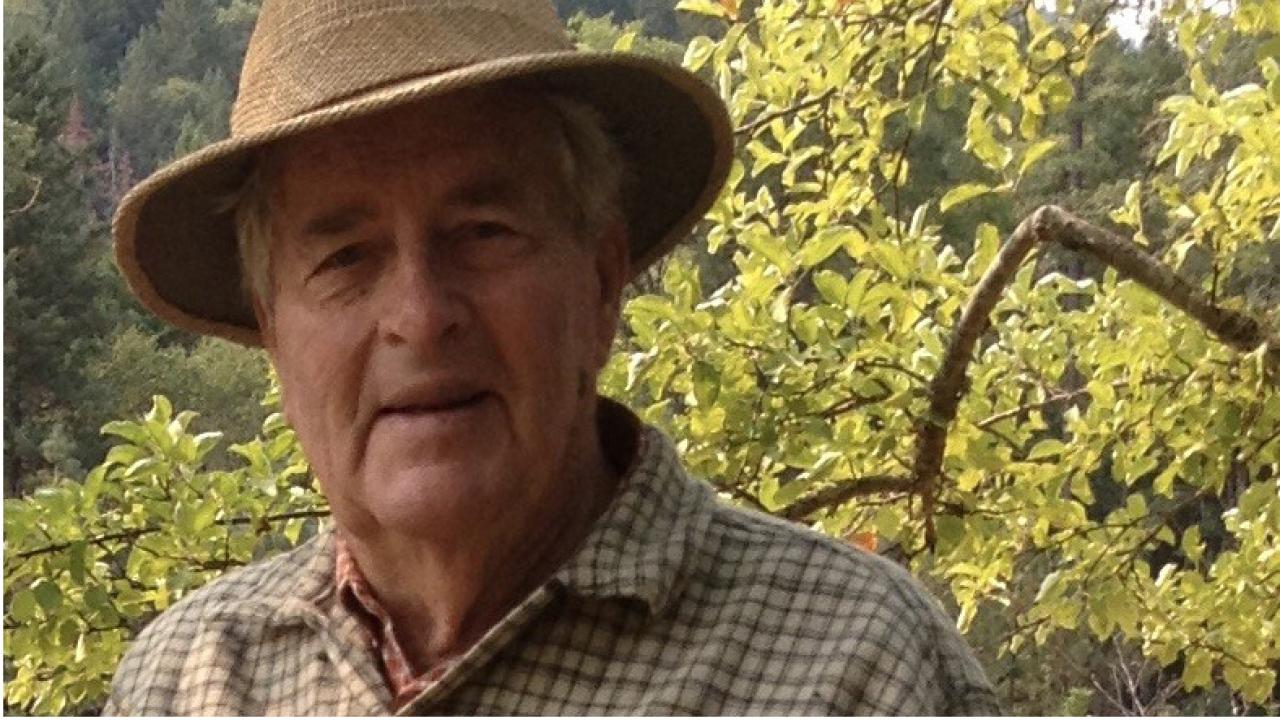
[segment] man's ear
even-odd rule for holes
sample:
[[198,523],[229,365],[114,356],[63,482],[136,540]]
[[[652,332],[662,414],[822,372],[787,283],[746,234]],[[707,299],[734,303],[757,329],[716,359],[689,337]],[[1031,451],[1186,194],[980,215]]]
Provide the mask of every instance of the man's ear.
[[262,299],[258,297],[256,293],[251,293],[251,304],[263,346],[269,356],[273,354],[276,345],[274,330],[269,309]]
[[626,223],[620,219],[609,224],[600,240],[600,251],[597,256],[597,272],[600,278],[601,300],[616,309],[621,301],[622,291],[630,278],[630,256],[629,237]]
[[623,290],[630,279],[630,250],[628,229],[625,221],[619,219],[610,223],[598,241],[595,263],[600,295],[600,352],[597,366],[602,367],[607,360],[618,326],[620,315]]

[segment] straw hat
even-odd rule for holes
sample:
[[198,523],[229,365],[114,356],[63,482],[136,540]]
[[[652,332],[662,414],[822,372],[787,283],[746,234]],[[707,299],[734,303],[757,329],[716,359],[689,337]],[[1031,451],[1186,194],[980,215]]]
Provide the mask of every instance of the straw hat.
[[233,219],[223,206],[251,170],[255,151],[288,136],[462,89],[502,82],[563,93],[588,102],[601,112],[629,164],[633,182],[624,201],[631,235],[633,269],[638,273],[679,241],[710,206],[728,173],[733,134],[722,101],[704,82],[678,66],[635,55],[576,51],[548,0],[265,0],[245,56],[239,91],[231,116],[231,137],[178,160],[138,184],[123,198],[113,221],[116,260],[132,292],[155,314],[178,327],[251,345],[262,344],[254,316],[243,291]]

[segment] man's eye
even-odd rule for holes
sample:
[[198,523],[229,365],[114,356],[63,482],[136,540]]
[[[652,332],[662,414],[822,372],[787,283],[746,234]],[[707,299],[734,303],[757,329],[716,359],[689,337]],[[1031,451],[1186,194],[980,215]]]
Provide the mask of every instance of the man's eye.
[[466,224],[461,230],[460,234],[463,239],[478,240],[484,240],[497,239],[515,235],[514,231],[502,223],[490,221],[481,221]]
[[461,224],[452,234],[453,244],[458,257],[472,267],[494,268],[502,266],[524,256],[532,246],[530,237],[507,224],[496,221],[482,220]]
[[365,252],[361,245],[354,244],[345,246],[329,255],[317,266],[313,274],[317,274],[324,271],[351,267],[357,263],[364,257]]

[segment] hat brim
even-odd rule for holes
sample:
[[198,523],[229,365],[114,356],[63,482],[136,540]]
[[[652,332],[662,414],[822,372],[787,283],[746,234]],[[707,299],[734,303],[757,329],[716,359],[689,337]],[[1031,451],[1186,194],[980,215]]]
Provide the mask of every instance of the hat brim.
[[728,173],[732,155],[732,128],[723,104],[713,90],[686,69],[661,61],[631,54],[565,51],[491,61],[401,82],[290,119],[261,132],[220,141],[166,166],[133,188],[120,202],[113,223],[116,261],[131,290],[150,311],[177,327],[251,346],[263,344],[253,311],[243,289],[233,218],[224,201],[239,189],[251,168],[255,152],[283,138],[462,89],[507,82],[581,98],[601,112],[629,165],[630,181],[625,204],[629,225],[633,277],[667,252],[689,232],[714,201]]

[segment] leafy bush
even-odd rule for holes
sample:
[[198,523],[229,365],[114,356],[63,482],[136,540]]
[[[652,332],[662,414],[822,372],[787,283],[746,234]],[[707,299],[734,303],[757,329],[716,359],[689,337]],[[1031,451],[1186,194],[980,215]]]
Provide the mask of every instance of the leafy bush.
[[242,462],[230,470],[210,470],[205,462],[221,441],[221,432],[191,433],[195,412],[174,413],[167,398],[155,396],[151,410],[139,421],[110,422],[103,430],[117,441],[103,462],[80,480],[64,479],[25,498],[5,500],[5,706],[34,714],[86,713],[102,706],[111,676],[131,638],[147,622],[178,599],[228,569],[294,546],[314,532],[317,519],[327,515],[326,504],[314,487],[292,432],[275,413],[266,420],[261,437],[229,448]]

